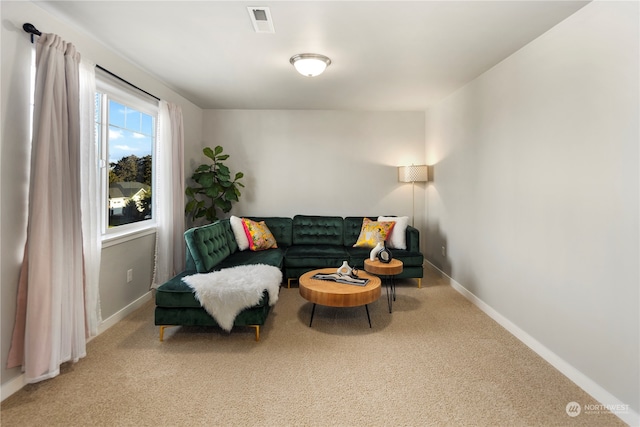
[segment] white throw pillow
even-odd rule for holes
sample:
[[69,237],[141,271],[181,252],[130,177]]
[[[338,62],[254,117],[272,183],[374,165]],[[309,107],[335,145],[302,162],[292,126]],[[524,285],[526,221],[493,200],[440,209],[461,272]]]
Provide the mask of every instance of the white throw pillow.
[[245,231],[242,219],[236,216],[230,216],[230,224],[237,243],[238,247],[240,251],[246,251],[249,247],[249,242],[247,237]]
[[409,216],[399,217],[387,217],[381,216],[376,220],[381,221],[392,221],[396,223],[386,241],[388,248],[393,249],[400,249],[405,250],[407,249],[406,242],[406,229],[408,225]]

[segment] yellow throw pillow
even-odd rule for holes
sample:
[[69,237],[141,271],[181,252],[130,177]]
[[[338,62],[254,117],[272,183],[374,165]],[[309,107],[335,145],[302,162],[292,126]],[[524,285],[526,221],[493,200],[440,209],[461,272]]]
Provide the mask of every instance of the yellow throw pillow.
[[243,225],[249,242],[249,249],[252,251],[259,251],[278,247],[275,238],[267,226],[264,221],[257,222],[246,218],[242,218]]
[[380,221],[373,221],[368,218],[364,218],[360,234],[357,241],[353,246],[356,247],[374,248],[379,241],[385,241],[390,234],[396,222],[388,221],[390,222]]

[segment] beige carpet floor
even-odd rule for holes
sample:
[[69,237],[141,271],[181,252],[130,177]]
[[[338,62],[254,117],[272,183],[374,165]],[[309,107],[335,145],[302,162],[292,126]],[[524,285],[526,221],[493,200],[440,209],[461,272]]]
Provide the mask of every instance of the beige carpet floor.
[[421,290],[411,281],[400,281],[392,315],[388,312],[385,294],[370,307],[373,328],[368,327],[364,307],[341,309],[318,306],[311,329],[308,325],[312,305],[300,297],[297,288],[281,289],[280,298],[261,334],[261,342],[254,342],[253,329],[235,329],[229,334],[210,328],[170,328],[163,343],[158,342],[158,328],[153,325],[153,303],[149,303],[90,342],[87,357],[74,365],[66,365],[60,377],[27,387],[1,403],[1,426],[407,426],[615,426],[624,424],[611,413],[567,415],[567,403],[597,404],[597,402],[457,293],[434,271],[428,270]]

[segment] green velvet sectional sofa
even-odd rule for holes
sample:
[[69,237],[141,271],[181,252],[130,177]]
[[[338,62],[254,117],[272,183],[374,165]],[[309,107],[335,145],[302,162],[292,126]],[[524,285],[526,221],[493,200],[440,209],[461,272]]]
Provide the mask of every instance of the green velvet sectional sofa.
[[[345,260],[351,265],[363,270],[365,259],[369,257],[370,248],[353,247],[360,233],[364,217],[349,217],[297,215],[292,218],[282,217],[248,217],[255,221],[264,221],[275,238],[278,247],[260,251],[239,251],[229,218],[205,226],[193,228],[185,232],[186,250],[186,266],[184,271],[157,288],[156,293],[155,325],[160,326],[160,340],[163,340],[164,329],[169,326],[217,326],[216,321],[202,307],[194,296],[192,289],[183,282],[182,278],[189,275],[214,271],[241,265],[256,264],[272,265],[281,269],[288,285],[306,272],[320,268],[339,267]],[[423,275],[423,256],[419,248],[419,231],[410,225],[406,227],[406,249],[390,249],[394,257],[404,262],[403,272],[395,277],[416,279],[420,288]],[[255,328],[255,338],[259,340],[260,325],[264,325],[270,310],[269,299],[266,291],[260,303],[241,312],[234,321],[234,326],[249,326]],[[368,217],[375,220],[376,216]]]

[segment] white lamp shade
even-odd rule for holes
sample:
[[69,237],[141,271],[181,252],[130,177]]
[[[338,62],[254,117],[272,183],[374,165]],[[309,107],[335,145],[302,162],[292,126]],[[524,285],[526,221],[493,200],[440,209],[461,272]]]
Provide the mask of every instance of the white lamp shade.
[[411,165],[409,166],[402,166],[398,167],[398,178],[399,182],[427,182],[429,177],[428,174],[428,165]]
[[329,58],[325,56],[317,54],[299,54],[293,56],[290,61],[299,73],[305,76],[313,77],[322,74],[331,62]]

